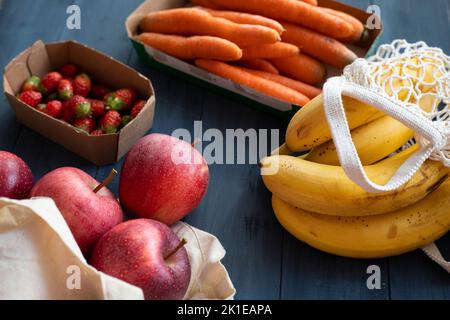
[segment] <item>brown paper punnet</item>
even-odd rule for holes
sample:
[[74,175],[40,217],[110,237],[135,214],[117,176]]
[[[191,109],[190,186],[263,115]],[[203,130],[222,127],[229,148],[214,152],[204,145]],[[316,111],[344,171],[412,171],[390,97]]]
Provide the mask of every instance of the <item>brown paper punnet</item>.
[[[188,62],[173,57],[151,47],[139,41],[138,37],[140,21],[145,14],[149,13],[173,8],[189,6],[190,2],[186,0],[146,0],[133,12],[129,15],[126,21],[125,26],[128,36],[131,40],[141,60],[145,63],[168,71],[199,84],[203,85],[209,89],[218,91],[226,95],[242,98],[251,105],[257,108],[284,116],[290,117],[299,107],[268,96],[248,87],[237,84],[231,81],[207,72]],[[319,5],[345,12],[355,17],[365,24],[371,14],[357,8],[331,0],[319,0]],[[364,57],[370,55],[370,51],[376,46],[376,43],[383,29],[368,30],[368,39],[361,46],[347,45],[360,57]],[[340,75],[343,71],[327,66],[328,77]]]
[[[6,66],[4,72],[4,92],[19,122],[86,159],[97,165],[104,165],[113,163],[120,159],[132,146],[140,138],[152,127],[155,108],[155,96],[151,82],[141,74],[114,59],[77,42],[73,41],[45,44],[41,41],[38,41],[21,53]],[[146,105],[136,118],[116,134],[110,134],[99,136],[91,136],[64,122],[51,117],[23,103],[16,98],[24,81],[31,75],[43,76],[47,72],[57,69],[68,62],[76,64],[94,77],[95,81],[106,84],[112,88],[131,87],[135,89],[141,97],[147,100]]]

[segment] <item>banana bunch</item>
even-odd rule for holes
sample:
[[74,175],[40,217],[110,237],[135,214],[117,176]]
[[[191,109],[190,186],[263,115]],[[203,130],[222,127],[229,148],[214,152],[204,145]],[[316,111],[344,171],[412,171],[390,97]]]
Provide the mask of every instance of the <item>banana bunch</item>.
[[[440,162],[427,160],[409,182],[398,190],[379,194],[368,193],[349,179],[341,167],[323,108],[323,97],[320,95],[298,111],[289,124],[286,135],[286,143],[270,156],[260,161],[264,185],[273,193],[272,204],[277,219],[294,236],[316,248],[334,254],[357,258],[371,258],[395,255],[416,249],[434,241],[450,230],[450,192],[449,169]],[[391,155],[413,137],[414,133],[400,122],[384,114],[371,106],[351,98],[344,96],[343,103],[354,143],[367,175],[373,182],[383,185],[389,181],[399,168],[419,147],[414,145],[396,154]],[[426,113],[435,108],[439,102],[429,99],[417,102]],[[394,94],[400,99],[410,99],[407,90],[393,91],[391,86],[385,88],[386,92]],[[404,74],[424,72],[415,66],[397,66]],[[405,79],[398,78],[393,87],[403,87]],[[295,152],[309,152],[301,157],[289,155]],[[428,67],[426,76],[431,77],[435,69]],[[422,91],[433,91],[434,87],[424,86]]]

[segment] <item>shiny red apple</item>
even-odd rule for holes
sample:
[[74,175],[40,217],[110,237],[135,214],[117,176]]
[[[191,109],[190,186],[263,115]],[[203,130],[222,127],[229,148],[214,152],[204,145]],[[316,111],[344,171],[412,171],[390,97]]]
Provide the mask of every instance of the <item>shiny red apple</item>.
[[180,240],[176,234],[167,226],[157,221],[148,219],[136,219],[119,224],[112,229],[99,240],[91,256],[90,264],[99,270],[105,273],[141,288],[146,300],[177,300],[183,298],[188,288],[191,275],[191,268],[188,256],[184,247],[185,242]]
[[33,188],[31,192],[32,197],[44,196],[52,198],[66,221],[84,255],[88,257],[97,242],[107,231],[123,221],[123,212],[118,202],[110,191],[96,180],[88,174],[78,168],[65,167],[52,171],[39,180]]
[[33,186],[33,176],[31,171],[27,164],[19,157],[12,153],[4,151],[0,151],[0,197],[5,197],[18,200],[28,198],[30,191]]
[[161,134],[150,134],[140,139],[127,155],[121,171],[119,192],[121,204],[127,212],[136,217],[152,219],[171,225],[181,219],[198,206],[207,189],[209,178],[208,166],[200,152],[191,145],[174,137]]

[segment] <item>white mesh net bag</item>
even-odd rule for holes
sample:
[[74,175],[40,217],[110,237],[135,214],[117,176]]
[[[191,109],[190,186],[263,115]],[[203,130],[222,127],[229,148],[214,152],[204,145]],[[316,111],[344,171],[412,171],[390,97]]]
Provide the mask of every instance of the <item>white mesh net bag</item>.
[[[450,168],[450,111],[448,107],[450,102],[450,57],[444,54],[441,49],[429,47],[423,42],[411,44],[403,40],[397,40],[389,44],[380,46],[376,54],[368,59],[359,59],[345,68],[343,76],[331,78],[324,84],[324,109],[341,165],[348,177],[368,192],[378,193],[396,190],[409,181],[428,158],[441,162]],[[367,177],[352,139],[343,104],[342,94],[368,104],[398,120],[415,131],[415,140],[420,147],[397,171],[386,185],[376,184]],[[450,264],[444,260],[434,244],[423,249],[429,256],[450,272]]]

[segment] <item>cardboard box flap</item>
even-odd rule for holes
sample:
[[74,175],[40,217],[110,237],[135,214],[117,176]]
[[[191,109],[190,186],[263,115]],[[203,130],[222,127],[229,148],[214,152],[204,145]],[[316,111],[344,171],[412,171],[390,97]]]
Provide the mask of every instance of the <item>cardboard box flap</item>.
[[40,77],[44,76],[48,72],[52,69],[50,61],[45,44],[41,41],[37,41],[31,48],[30,53],[27,60],[27,64],[31,75],[36,75]]
[[23,84],[23,79],[27,79],[31,75],[25,62],[17,62],[16,63],[6,70],[5,69],[4,77],[6,80],[5,84],[8,84],[5,87],[5,93],[13,96],[20,91]]

